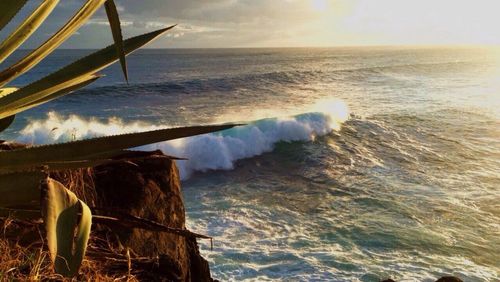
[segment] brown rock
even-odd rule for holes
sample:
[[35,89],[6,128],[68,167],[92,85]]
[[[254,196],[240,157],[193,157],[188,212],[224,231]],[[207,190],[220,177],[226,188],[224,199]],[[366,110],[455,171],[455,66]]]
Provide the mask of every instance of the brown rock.
[[[93,182],[88,188],[78,191],[72,190],[89,204],[103,209],[99,213],[106,215],[106,210],[118,211],[139,217],[155,221],[169,227],[185,229],[185,210],[181,191],[179,173],[174,161],[158,151],[156,152],[132,152],[120,157],[121,159],[106,165],[99,166],[90,171],[90,176],[83,173],[83,180],[78,180],[86,184]],[[144,272],[139,278],[144,281],[213,281],[211,277],[208,263],[200,254],[196,240],[173,234],[162,232],[147,231],[143,229],[112,226],[111,230],[118,238],[121,245],[127,248],[136,256],[158,258],[158,264]],[[69,187],[71,181],[75,183],[75,177],[71,177],[69,172],[58,172],[50,175]],[[98,234],[104,228],[97,228],[93,234]]]
[[445,276],[440,278],[435,282],[464,282],[461,279],[453,276]]

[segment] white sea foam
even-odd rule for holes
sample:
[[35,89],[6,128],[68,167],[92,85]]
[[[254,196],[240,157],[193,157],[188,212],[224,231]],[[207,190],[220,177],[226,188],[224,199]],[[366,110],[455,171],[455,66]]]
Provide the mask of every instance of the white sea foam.
[[[218,133],[208,134],[153,144],[139,147],[144,150],[152,150],[159,149],[170,155],[188,158],[188,161],[178,161],[182,179],[188,179],[194,171],[227,170],[233,169],[234,162],[241,159],[248,158],[272,151],[277,142],[308,141],[312,140],[317,136],[322,136],[340,128],[342,122],[348,118],[348,113],[346,105],[339,101],[334,102],[322,103],[316,108],[322,111],[301,114],[285,118],[270,118],[249,122],[245,125]],[[55,143],[101,136],[158,129],[166,126],[152,125],[140,122],[126,123],[116,118],[109,119],[106,123],[93,119],[85,119],[74,115],[63,117],[51,111],[46,120],[36,120],[29,123],[22,131],[18,141],[27,143],[40,144]]]

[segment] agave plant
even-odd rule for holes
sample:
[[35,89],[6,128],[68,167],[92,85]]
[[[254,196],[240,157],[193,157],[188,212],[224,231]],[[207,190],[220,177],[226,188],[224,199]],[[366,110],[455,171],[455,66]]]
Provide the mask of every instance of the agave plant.
[[[52,170],[81,168],[103,163],[120,154],[126,149],[152,143],[212,132],[229,128],[236,125],[217,125],[174,128],[90,139],[50,145],[30,147],[0,152],[0,216],[11,216],[31,219],[42,218],[46,229],[48,246],[56,273],[71,277],[77,274],[85,253],[93,216],[88,206],[59,182],[50,178],[48,172]],[[91,83],[101,77],[97,72],[119,60],[126,80],[128,79],[125,56],[173,28],[173,26],[123,40],[117,10],[113,0],[87,0],[83,5],[63,27],[40,46],[14,64],[0,72],[0,132],[9,127],[14,120],[16,114],[70,93]],[[29,70],[40,62],[82,26],[103,4],[110,23],[114,44],[78,60],[49,75],[20,88],[8,87],[8,83]],[[57,5],[60,0],[45,0],[0,44],[0,64],[27,40],[47,18]],[[0,0],[0,30],[4,28],[22,8],[28,0]]]

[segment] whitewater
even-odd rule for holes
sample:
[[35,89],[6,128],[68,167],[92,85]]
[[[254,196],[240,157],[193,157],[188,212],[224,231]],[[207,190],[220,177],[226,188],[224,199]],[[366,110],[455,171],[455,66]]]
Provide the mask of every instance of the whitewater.
[[[319,102],[311,108],[327,108],[327,112],[315,112],[299,114],[294,116],[275,118],[267,118],[254,121],[244,121],[245,125],[218,133],[208,134],[164,142],[138,147],[137,150],[159,150],[168,155],[187,159],[176,162],[180,171],[181,180],[186,180],[196,171],[205,172],[212,170],[232,170],[237,160],[254,157],[273,150],[274,146],[279,142],[308,141],[314,140],[318,136],[323,136],[330,133],[334,130],[339,130],[342,123],[348,119],[348,113],[347,106],[341,101],[328,100]],[[118,118],[112,118],[105,122],[84,118],[74,115],[66,117],[53,112],[49,112],[46,119],[32,121],[24,128],[16,141],[27,144],[38,145],[59,143],[98,137],[167,128],[163,125],[152,125],[140,122],[126,123]]]
[[[119,64],[102,71],[106,76],[84,89],[18,115],[13,125],[0,138],[37,145],[164,128],[234,122],[246,124],[223,132],[159,143],[134,149],[161,150],[167,154],[188,159],[178,161],[187,216],[186,228],[215,238],[213,251],[207,242],[200,241],[202,255],[208,259],[214,278],[224,281],[377,281],[390,277],[397,281],[432,281],[444,275],[454,275],[466,281],[500,281],[500,225],[500,98],[500,61],[497,49],[479,48],[368,47],[357,48],[142,50],[128,57],[130,82],[125,84]],[[90,52],[86,50],[58,50],[27,76],[14,81],[14,85],[24,85]],[[27,53],[20,50],[7,65]]]

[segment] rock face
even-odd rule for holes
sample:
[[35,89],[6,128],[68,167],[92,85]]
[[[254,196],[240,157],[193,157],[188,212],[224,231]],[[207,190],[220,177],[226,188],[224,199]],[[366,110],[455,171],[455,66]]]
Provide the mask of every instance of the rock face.
[[[460,278],[452,276],[445,276],[440,278],[435,282],[463,282]],[[380,282],[396,282],[396,281],[389,278],[390,279],[387,279]]]
[[[91,189],[85,189],[74,192],[90,205],[125,213],[157,222],[169,227],[185,229],[185,210],[181,191],[179,173],[174,160],[158,152],[131,152],[119,158],[122,159],[106,165],[95,167],[82,182],[94,181]],[[145,281],[213,281],[211,277],[208,262],[201,257],[196,240],[169,233],[148,231],[141,229],[116,226],[112,228],[112,232],[119,237],[119,241],[124,247],[128,247],[134,255],[142,257],[159,257],[158,266],[151,270],[145,271],[144,276],[139,278]],[[70,178],[67,173],[62,172],[50,175],[64,183]]]
[[[133,164],[124,161],[98,167],[94,169],[95,190],[100,203],[107,208],[117,209],[132,215],[152,220],[170,227],[185,229],[185,212],[181,190],[179,173],[174,161],[159,152],[148,153],[145,157],[143,152],[136,152],[126,156],[134,158]],[[212,281],[209,270],[208,263],[200,256],[196,241],[178,235],[161,232],[155,232],[138,229],[120,228],[114,230],[119,236],[122,244],[129,247],[137,254],[143,256],[160,256],[160,268],[164,270],[169,279],[179,281]]]
[[442,277],[439,279],[435,281],[437,282],[463,282],[460,278],[452,276],[446,276]]

